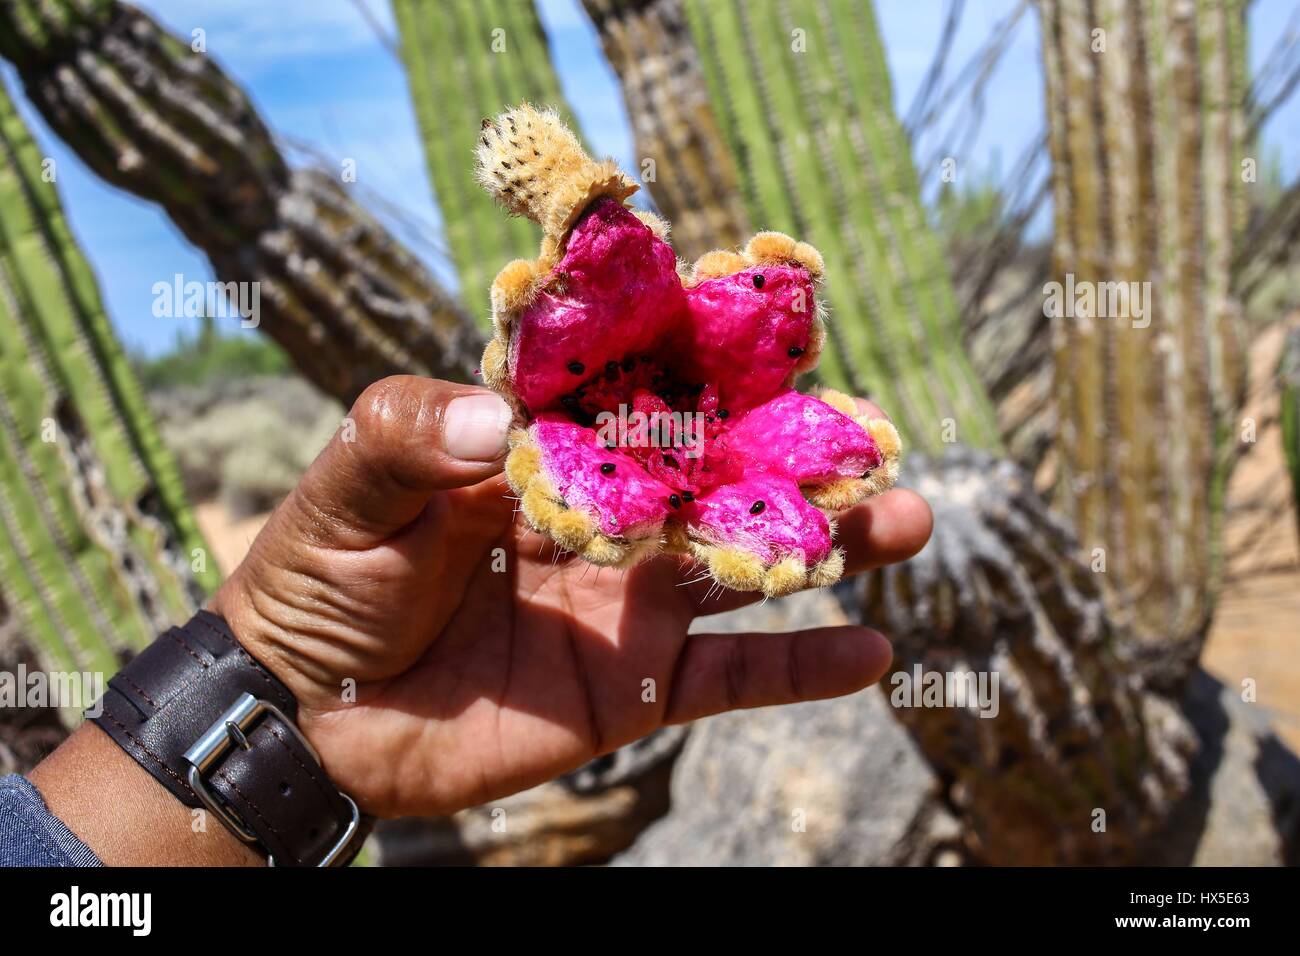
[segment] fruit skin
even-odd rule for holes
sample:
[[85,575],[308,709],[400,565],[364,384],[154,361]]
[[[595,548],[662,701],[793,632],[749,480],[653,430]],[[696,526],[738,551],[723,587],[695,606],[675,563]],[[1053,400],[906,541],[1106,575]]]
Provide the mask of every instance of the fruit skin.
[[832,585],[843,572],[843,554],[832,546],[834,523],[827,517],[893,485],[901,454],[897,432],[888,421],[862,415],[851,398],[831,391],[815,397],[794,391],[794,378],[815,366],[825,335],[816,294],[824,266],[815,248],[779,233],[759,233],[740,251],[714,250],[689,267],[676,261],[663,220],[623,205],[636,186],[611,163],[592,160],[554,114],[524,105],[484,124],[477,177],[509,210],[537,221],[545,231],[538,260],[509,262],[492,285],[494,336],[483,355],[484,380],[511,402],[522,425],[512,433],[505,474],[530,525],[595,564],[626,568],[660,551],[692,556],[724,587],[779,596],[805,587]]

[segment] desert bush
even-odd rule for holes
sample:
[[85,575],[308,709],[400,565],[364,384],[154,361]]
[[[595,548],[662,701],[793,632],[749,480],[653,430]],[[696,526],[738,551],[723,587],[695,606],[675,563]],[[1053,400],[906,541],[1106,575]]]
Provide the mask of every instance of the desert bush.
[[189,495],[196,501],[219,499],[238,517],[268,511],[288,492],[341,423],[342,408],[299,377],[260,377],[159,390],[153,394],[153,403],[160,418],[163,437],[177,457]]

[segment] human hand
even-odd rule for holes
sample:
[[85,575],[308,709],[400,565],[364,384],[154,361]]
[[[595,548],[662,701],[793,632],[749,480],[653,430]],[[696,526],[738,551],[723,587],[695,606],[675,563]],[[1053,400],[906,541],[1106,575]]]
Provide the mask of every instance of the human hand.
[[[787,634],[687,634],[692,620],[757,601],[757,593],[715,592],[679,557],[659,557],[624,572],[587,565],[524,527],[500,475],[510,414],[504,403],[484,389],[413,377],[393,377],[372,385],[351,410],[354,440],[341,430],[266,524],[248,556],[211,602],[246,647],[292,689],[300,704],[299,724],[336,784],[375,816],[445,814],[539,784],[661,727],[736,708],[762,706],[848,694],[880,679],[891,661],[887,641],[865,626],[828,627]],[[838,544],[846,550],[846,574],[902,560],[920,551],[931,531],[930,508],[913,492],[895,489],[840,516]]]

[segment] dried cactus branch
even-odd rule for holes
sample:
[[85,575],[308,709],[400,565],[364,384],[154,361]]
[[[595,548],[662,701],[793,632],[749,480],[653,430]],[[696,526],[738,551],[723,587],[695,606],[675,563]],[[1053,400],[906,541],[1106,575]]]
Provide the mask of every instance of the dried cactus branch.
[[[969,823],[969,852],[976,861],[1007,864],[1097,864],[1131,860],[1144,841],[1158,832],[1188,787],[1187,760],[1195,745],[1188,726],[1165,698],[1145,687],[1126,654],[1120,628],[1109,619],[1098,573],[1081,562],[1074,537],[1035,494],[1029,475],[1011,463],[959,447],[936,462],[914,455],[903,480],[928,498],[935,508],[935,536],[920,556],[869,577],[864,617],[890,634],[895,646],[895,673],[997,677],[997,714],[981,717],[977,705],[895,709],[946,781],[950,798]],[[1104,836],[1093,830],[1098,808],[1106,812]],[[898,687],[881,686],[887,697]]]

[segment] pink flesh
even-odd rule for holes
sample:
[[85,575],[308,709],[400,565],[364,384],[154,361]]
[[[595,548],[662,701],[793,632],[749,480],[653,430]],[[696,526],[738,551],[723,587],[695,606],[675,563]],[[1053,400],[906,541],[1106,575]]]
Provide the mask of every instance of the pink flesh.
[[[580,509],[596,519],[602,532],[612,536],[639,536],[660,525],[670,508],[668,500],[673,490],[654,479],[635,461],[619,450],[608,450],[599,442],[595,432],[556,413],[546,413],[532,424],[531,432],[542,448],[542,468],[568,506]],[[601,464],[614,464],[612,474],[602,474]]]
[[[613,361],[618,362],[659,342],[684,313],[685,297],[676,270],[673,250],[622,205],[606,198],[596,203],[579,221],[568,239],[565,254],[552,272],[547,288],[521,316],[511,344],[510,369],[515,391],[534,414],[557,406],[560,398]],[[582,362],[585,372],[576,374],[568,368],[572,362]]]
[[[800,555],[809,566],[827,557],[831,549],[829,522],[825,515],[804,499],[795,480],[777,474],[754,471],[746,474],[741,481],[715,488],[685,507],[685,518],[695,535],[716,544],[737,545],[769,562],[790,554]],[[758,514],[751,513],[758,501],[764,505]]]
[[789,389],[745,414],[728,429],[726,438],[731,452],[764,469],[785,474],[800,483],[820,484],[840,478],[858,477],[880,465],[883,458],[871,436],[857,423],[819,399]]
[[[591,515],[605,534],[634,537],[654,533],[666,518],[684,522],[698,539],[743,547],[769,562],[797,553],[810,565],[825,558],[831,547],[828,519],[802,497],[799,486],[863,474],[881,463],[879,449],[860,426],[819,400],[793,392],[786,383],[808,342],[815,315],[812,283],[806,271],[796,266],[763,266],[682,289],[672,249],[620,204],[601,199],[578,221],[544,291],[520,317],[511,341],[510,374],[515,391],[535,418],[530,429],[542,449],[542,467],[568,505]],[[676,426],[648,442],[610,449],[591,426],[631,412],[703,416],[702,444]]]
[[[802,351],[808,348],[815,306],[812,282],[806,271],[798,267],[769,265],[709,280],[687,291],[689,319],[674,335],[673,351],[681,356],[680,375],[688,380],[714,383],[718,387],[721,403],[734,414],[759,404],[785,385]],[[762,276],[762,289],[754,287],[755,276]]]

